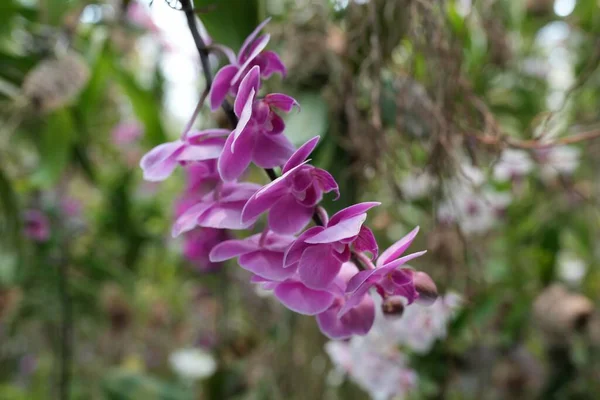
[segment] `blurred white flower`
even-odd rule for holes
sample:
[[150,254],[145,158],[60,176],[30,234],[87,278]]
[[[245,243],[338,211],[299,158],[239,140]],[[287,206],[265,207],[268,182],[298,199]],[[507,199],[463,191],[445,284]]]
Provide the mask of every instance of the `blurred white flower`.
[[494,226],[502,212],[511,203],[512,197],[509,193],[498,192],[487,189],[479,191],[471,187],[464,185],[452,188],[445,201],[442,202],[438,208],[438,216],[441,221],[458,223],[462,231],[466,234],[472,234],[483,233],[490,230]]
[[564,251],[558,254],[558,274],[559,278],[568,283],[574,285],[579,285],[586,274],[587,268],[585,261],[570,252],[564,252]]
[[177,374],[186,379],[193,380],[205,378],[214,374],[217,366],[215,359],[211,354],[196,348],[184,348],[176,351],[170,355],[169,360],[171,367]]
[[462,302],[460,296],[454,293],[449,293],[445,296],[440,298],[432,305],[427,307],[414,304],[408,307],[401,318],[386,318],[381,311],[381,301],[377,296],[374,300],[379,303],[374,325],[369,334],[363,337],[355,336],[346,342],[330,341],[325,345],[325,349],[335,366],[338,374],[342,372],[346,374],[375,400],[404,399],[416,386],[418,377],[415,371],[410,368],[406,355],[401,351],[401,346],[417,353],[425,353],[430,350],[435,341],[446,336],[446,326]]
[[505,149],[501,154],[499,159],[494,168],[494,179],[501,181],[506,181],[525,176],[533,169],[534,164],[528,153],[522,150],[510,149]]
[[575,172],[579,164],[580,150],[577,148],[569,146],[555,146],[537,150],[535,153],[535,158],[539,165],[542,178],[548,180],[554,179],[558,175],[569,175]]
[[415,173],[407,176],[401,181],[400,186],[403,195],[409,200],[420,199],[428,195],[437,183],[437,178],[426,172],[424,173]]

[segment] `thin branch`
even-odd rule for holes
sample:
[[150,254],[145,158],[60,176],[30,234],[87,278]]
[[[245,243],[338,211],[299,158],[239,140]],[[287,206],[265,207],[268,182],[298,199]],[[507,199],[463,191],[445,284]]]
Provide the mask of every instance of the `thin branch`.
[[498,136],[473,134],[468,135],[485,144],[495,146],[506,145],[510,147],[529,150],[540,149],[577,143],[589,140],[600,138],[600,130],[594,130],[585,132],[565,137],[559,138],[555,140],[547,142],[543,142],[538,140],[524,140],[513,138],[509,136]]

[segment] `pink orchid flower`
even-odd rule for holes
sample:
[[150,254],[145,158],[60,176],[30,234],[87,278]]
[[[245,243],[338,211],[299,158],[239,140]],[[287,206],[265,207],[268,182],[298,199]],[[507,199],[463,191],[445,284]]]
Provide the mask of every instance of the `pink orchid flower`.
[[161,181],[169,177],[178,164],[189,162],[215,159],[219,157],[225,143],[224,136],[229,135],[229,131],[225,129],[210,129],[196,132],[191,132],[182,138],[175,141],[161,144],[157,146],[144,155],[140,161],[140,166],[144,173],[144,179],[148,181]]
[[303,145],[292,155],[283,168],[281,176],[255,193],[246,204],[242,213],[242,221],[253,220],[265,211],[269,211],[268,221],[270,229],[281,234],[293,234],[303,229],[310,221],[315,211],[315,207],[322,199],[323,193],[334,191],[338,199],[339,195],[338,185],[334,179],[327,171],[307,164],[303,162],[315,147],[319,139],[318,135]]
[[294,151],[294,147],[287,137],[282,134],[285,127],[283,120],[274,110],[290,112],[297,102],[289,96],[282,94],[269,94],[260,100],[256,97],[260,84],[260,68],[256,65],[246,74],[241,83],[234,105],[234,111],[239,119],[237,126],[227,139],[217,165],[223,181],[231,181],[236,179],[244,172],[251,162],[262,168],[273,168],[283,165],[290,157]]
[[302,233],[286,252],[284,262],[284,267],[291,267],[297,265],[300,280],[308,287],[314,289],[326,289],[331,284],[338,274],[343,263],[350,260],[351,248],[358,252],[369,251],[377,255],[377,246],[373,234],[369,228],[362,226],[367,216],[366,211],[380,204],[376,202],[368,202],[354,205],[344,209],[335,214],[329,221],[324,221],[324,226],[313,227]]
[[228,94],[234,96],[237,94],[242,77],[252,68],[256,66],[260,68],[260,78],[267,79],[276,72],[285,77],[286,69],[279,57],[275,52],[264,50],[270,39],[270,35],[266,34],[257,38],[258,34],[270,20],[270,18],[261,23],[245,40],[237,56],[236,56],[232,50],[224,46],[215,46],[225,53],[229,60],[230,64],[223,67],[216,73],[209,96],[209,100],[212,111],[214,111],[220,107]]

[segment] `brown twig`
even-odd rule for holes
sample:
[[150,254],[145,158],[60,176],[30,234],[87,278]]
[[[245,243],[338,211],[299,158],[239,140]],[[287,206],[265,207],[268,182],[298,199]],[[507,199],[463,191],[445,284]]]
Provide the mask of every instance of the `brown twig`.
[[505,135],[501,136],[468,134],[468,136],[472,137],[484,144],[492,146],[501,146],[505,145],[509,147],[518,148],[528,150],[542,149],[552,147],[578,143],[589,140],[592,140],[600,137],[600,130],[594,130],[556,139],[548,142],[543,142],[539,140],[524,140],[515,138]]

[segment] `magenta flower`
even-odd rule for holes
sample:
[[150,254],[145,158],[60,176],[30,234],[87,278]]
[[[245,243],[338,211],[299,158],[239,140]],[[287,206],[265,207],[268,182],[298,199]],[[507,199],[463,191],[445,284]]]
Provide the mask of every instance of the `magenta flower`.
[[367,251],[377,255],[377,245],[370,229],[363,226],[367,216],[366,211],[380,204],[376,202],[368,202],[354,205],[344,209],[335,214],[329,221],[324,221],[325,225],[313,227],[302,233],[286,252],[284,263],[285,268],[297,265],[300,281],[310,288],[315,289],[327,289],[338,274],[343,263],[349,261],[351,254],[351,248],[358,252]]
[[231,181],[237,179],[245,170],[252,161],[261,168],[272,168],[283,165],[290,157],[294,151],[294,147],[283,133],[285,125],[282,119],[274,110],[289,112],[298,103],[292,98],[283,94],[269,94],[260,100],[256,98],[260,83],[260,68],[255,65],[245,76],[240,85],[234,105],[234,111],[240,120],[235,129],[228,137],[219,160],[218,167],[223,181]]
[[263,278],[255,274],[250,282],[261,284],[266,290],[273,290],[274,295],[284,306],[293,311],[305,315],[317,315],[329,309],[335,300],[335,295],[328,290],[317,290],[309,288],[300,281],[295,273],[289,278],[281,282],[271,280]]
[[327,336],[332,339],[346,339],[354,335],[366,335],[372,327],[375,317],[375,309],[373,300],[368,293],[364,293],[357,303],[341,316],[339,314],[340,309],[345,305],[344,293],[347,285],[351,278],[358,273],[358,268],[351,261],[343,264],[341,269],[333,284],[338,290],[335,293],[335,299],[331,306],[325,311],[316,316],[318,325],[321,331]]
[[[418,227],[383,252],[376,262],[375,268],[361,271],[354,276],[348,283],[346,290],[346,303],[340,310],[339,315],[343,315],[351,309],[359,304],[363,297],[371,287],[375,287],[379,293],[383,298],[394,296],[400,296],[406,299],[407,304],[411,304],[420,297],[415,280],[415,271],[407,268],[398,268],[407,262],[426,253],[426,251],[421,251],[400,257],[409,247],[418,233],[419,229]],[[426,274],[419,272],[419,279],[428,278]],[[433,283],[429,277],[427,284]]]
[[242,222],[249,220],[254,220],[265,211],[269,210],[268,222],[271,230],[282,234],[293,234],[303,229],[309,222],[315,210],[315,206],[322,200],[323,193],[334,191],[337,199],[339,195],[338,186],[333,177],[325,170],[303,163],[317,144],[319,137],[315,137],[299,148],[290,158],[282,170],[282,175],[274,181],[257,191],[249,200],[242,213]]
[[172,142],[164,143],[154,148],[144,155],[140,161],[140,166],[144,172],[144,179],[150,181],[160,181],[169,177],[177,165],[185,162],[200,161],[215,159],[219,157],[223,148],[225,141],[224,136],[229,135],[229,131],[224,129],[210,129],[205,131],[191,132],[180,139]]
[[209,257],[211,250],[217,245],[229,239],[230,237],[227,231],[222,229],[206,228],[195,228],[187,233],[184,240],[183,251],[184,257],[198,268],[201,272],[208,272],[216,270],[220,268],[223,263],[217,262],[212,262]]
[[261,186],[250,183],[234,183],[224,183],[200,198],[198,202],[186,210],[176,221],[172,229],[172,235],[175,237],[185,232],[189,231],[197,226],[221,229],[245,229],[252,225],[254,221],[250,221],[243,224],[241,221],[241,214],[243,207],[247,201]]
[[48,217],[42,212],[38,210],[30,209],[25,212],[24,219],[24,234],[29,238],[36,241],[40,242],[44,242],[48,240],[50,236],[50,223]]
[[229,240],[221,243],[214,247],[210,254],[210,260],[213,262],[221,262],[238,256],[238,264],[243,268],[262,278],[275,282],[283,281],[291,277],[295,272],[295,268],[284,268],[283,263],[284,253],[296,237],[280,235],[272,232],[266,231],[261,234],[257,234],[241,240]]
[[223,67],[216,73],[209,96],[209,100],[212,112],[220,107],[228,94],[234,96],[237,94],[241,79],[250,69],[256,66],[260,68],[260,77],[265,79],[276,73],[278,73],[285,77],[286,69],[279,57],[275,52],[269,51],[264,51],[270,39],[270,35],[266,34],[257,38],[258,34],[270,20],[270,18],[261,23],[245,40],[237,56],[236,56],[232,50],[223,46],[215,46],[223,51],[229,59],[230,64]]

